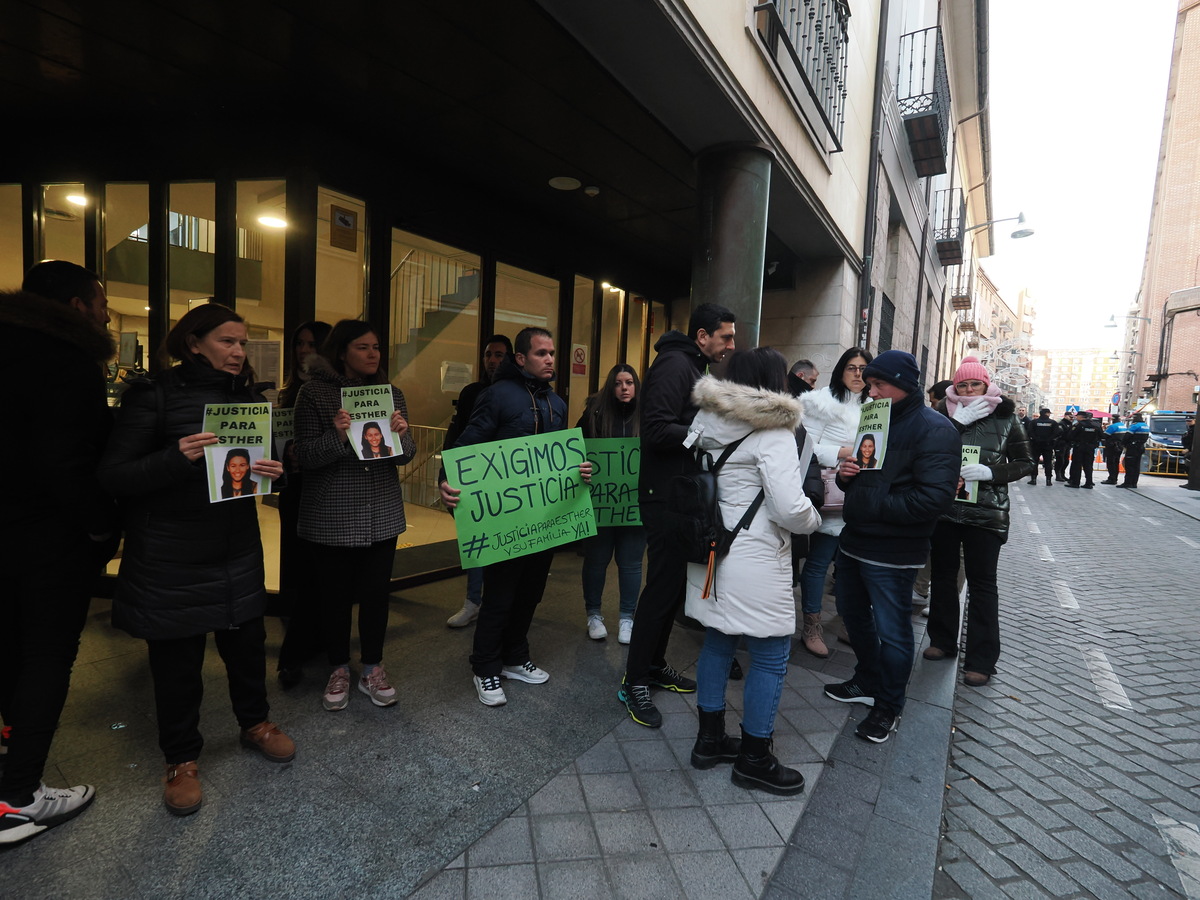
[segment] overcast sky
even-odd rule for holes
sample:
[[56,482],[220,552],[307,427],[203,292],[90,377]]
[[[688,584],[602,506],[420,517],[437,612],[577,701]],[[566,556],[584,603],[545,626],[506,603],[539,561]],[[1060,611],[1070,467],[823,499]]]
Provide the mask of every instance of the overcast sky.
[[980,262],[1010,304],[1015,305],[1018,291],[1026,287],[1038,303],[1032,344],[1036,348],[1117,348],[1122,331],[1102,328],[1112,314],[1127,314],[1139,290],[1160,143],[1178,0],[1091,0],[991,0],[990,7],[990,116],[993,216],[998,219],[1024,212],[1037,232],[1033,237],[1012,241],[1007,222],[994,227],[995,254]]

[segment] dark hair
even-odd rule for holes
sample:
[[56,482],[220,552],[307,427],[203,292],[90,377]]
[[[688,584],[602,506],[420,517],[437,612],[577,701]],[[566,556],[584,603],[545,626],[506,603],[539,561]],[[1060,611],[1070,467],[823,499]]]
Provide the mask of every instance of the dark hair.
[[392,450],[384,434],[383,429],[380,423],[376,421],[370,421],[364,424],[361,434],[361,447],[364,458],[371,458],[373,451],[366,437],[367,430],[374,428],[379,431],[382,439],[379,450],[381,456],[392,456]]
[[[866,461],[863,455],[862,447],[868,440],[872,445],[873,450],[877,449],[877,441],[874,434],[868,433],[863,435],[859,442],[859,448],[856,457],[856,461],[861,465]],[[868,468],[874,468],[877,457],[873,452],[872,457],[873,464]]]
[[701,328],[711,335],[716,332],[723,322],[736,323],[736,315],[731,311],[719,305],[711,303],[699,304],[692,312],[689,321],[688,337],[694,340]]
[[[622,423],[629,417],[632,427],[629,437],[639,435],[639,417],[636,413],[638,398],[641,389],[640,380],[636,371],[632,366],[620,362],[610,370],[601,389],[588,400],[588,413],[593,417],[594,429],[593,437],[606,438],[625,435],[616,434],[618,421]],[[616,378],[621,373],[631,374],[635,389],[634,397],[628,408],[623,408],[615,398]]]
[[[184,315],[168,333],[159,351],[160,363],[169,367],[171,359],[212,367],[208,360],[188,346],[188,337],[199,340],[212,331],[229,322],[245,324],[245,320],[233,310],[223,305],[209,302],[196,307]],[[242,373],[252,382],[255,377],[248,358],[243,365]]]
[[330,334],[332,326],[322,321],[307,321],[296,327],[292,333],[289,354],[289,373],[287,381],[279,394],[279,405],[285,408],[293,407],[301,385],[306,379],[306,374],[301,371],[296,349],[301,333],[306,330],[312,333],[315,346],[318,351]]
[[814,372],[818,369],[810,359],[802,359],[795,362],[790,369],[790,373],[794,375],[798,375],[802,372]]
[[780,393],[787,393],[787,360],[777,351],[768,346],[748,350],[736,351],[726,359],[723,380]]
[[[843,402],[849,398],[850,393],[843,382],[844,370],[853,358],[860,356],[869,364],[873,361],[873,355],[868,351],[860,347],[852,347],[843,352],[832,369],[830,375],[830,391],[838,401]],[[859,396],[860,402],[866,402],[869,398],[869,387],[865,387]]]
[[533,336],[538,335],[553,340],[551,332],[544,328],[535,326],[530,326],[521,330],[517,335],[514,342],[515,352],[522,354],[528,354],[531,348]]
[[[228,450],[222,472],[222,480],[221,495],[223,499],[233,498],[233,481],[228,469],[230,461],[234,458],[244,458],[249,466],[251,461],[248,450],[244,448],[233,448]],[[254,484],[248,469],[246,477],[242,483],[242,490],[245,494],[249,489],[247,484]]]
[[481,349],[485,351],[490,344],[497,343],[502,344],[505,348],[508,354],[513,354],[513,345],[511,341],[506,335],[500,334],[493,334],[484,341]]
[[932,393],[935,401],[945,400],[947,389],[954,384],[952,380],[940,380],[930,387],[928,392]]
[[1048,408],[1043,407],[1039,409],[1039,415],[1050,415],[1052,411]]
[[[350,343],[367,334],[378,334],[374,326],[368,322],[356,319],[344,319],[335,324],[318,351],[331,365],[338,374],[345,375],[344,355]],[[380,367],[372,377],[363,379],[364,384],[382,384],[388,382]]]
[[41,261],[29,269],[24,278],[22,285],[22,290],[65,304],[77,297],[90,307],[96,297],[96,285],[101,281],[97,274],[77,264],[64,260],[53,259]]

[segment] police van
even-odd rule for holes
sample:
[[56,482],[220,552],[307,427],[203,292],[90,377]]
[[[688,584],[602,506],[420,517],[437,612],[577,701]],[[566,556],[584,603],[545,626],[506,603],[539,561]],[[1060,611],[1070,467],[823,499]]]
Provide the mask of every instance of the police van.
[[1146,442],[1147,456],[1146,472],[1150,473],[1173,474],[1186,474],[1186,465],[1183,455],[1182,439],[1187,430],[1187,422],[1194,412],[1174,410],[1158,410],[1144,415],[1150,436]]

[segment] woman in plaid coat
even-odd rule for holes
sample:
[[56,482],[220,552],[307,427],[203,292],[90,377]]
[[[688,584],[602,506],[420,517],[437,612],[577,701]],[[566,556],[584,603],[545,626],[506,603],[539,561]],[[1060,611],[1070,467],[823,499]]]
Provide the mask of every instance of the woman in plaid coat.
[[407,409],[403,393],[392,386],[394,409],[388,425],[401,439],[402,453],[378,460],[360,460],[350,443],[350,414],[342,407],[341,388],[388,383],[380,368],[379,340],[369,324],[355,319],[338,322],[318,354],[311,355],[307,363],[309,379],[301,389],[296,403],[295,450],[305,479],[298,533],[311,551],[331,673],[323,698],[324,708],[334,711],[347,707],[350,689],[350,633],[353,602],[359,602],[359,633],[362,673],[357,686],[379,707],[396,703],[396,692],[389,681],[381,659],[389,612],[389,587],[396,537],[406,529],[402,492],[396,467],[410,462],[416,453],[415,443],[408,434]]

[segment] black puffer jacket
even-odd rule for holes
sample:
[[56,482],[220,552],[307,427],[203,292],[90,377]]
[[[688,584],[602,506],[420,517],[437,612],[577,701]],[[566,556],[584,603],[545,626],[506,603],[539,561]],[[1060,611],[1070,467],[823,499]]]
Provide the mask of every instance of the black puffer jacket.
[[[992,469],[992,480],[979,482],[976,504],[955,502],[940,519],[955,524],[977,526],[997,533],[1007,540],[1010,508],[1007,484],[1028,477],[1035,472],[1030,445],[1025,429],[1018,418],[1014,416],[1015,404],[1010,398],[1003,398],[991,414],[967,427],[953,423],[960,430],[963,446],[977,446],[981,447],[979,463]],[[945,401],[941,401],[938,410],[948,415]]]
[[674,476],[690,472],[695,466],[693,452],[682,446],[698,409],[693,404],[691,396],[694,385],[707,369],[708,362],[693,339],[678,331],[669,331],[655,343],[657,356],[646,374],[639,397],[641,444],[642,451],[639,478],[639,495],[641,504],[666,501],[666,488]]
[[178,449],[179,439],[202,431],[204,405],[263,401],[261,395],[247,384],[244,376],[233,376],[189,360],[159,375],[133,382],[123,396],[116,426],[97,472],[102,485],[120,500],[126,541],[113,608],[113,624],[140,639],[174,639],[231,628],[263,614],[266,600],[263,557],[255,502],[242,500],[209,504],[203,458],[191,463]]
[[551,388],[550,382],[537,380],[515,364],[509,355],[498,367],[491,386],[484,390],[477,399],[470,421],[454,445],[459,447],[492,441],[548,433],[566,428],[566,404]]

